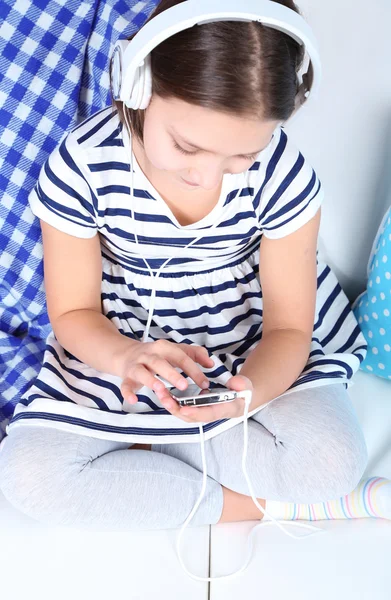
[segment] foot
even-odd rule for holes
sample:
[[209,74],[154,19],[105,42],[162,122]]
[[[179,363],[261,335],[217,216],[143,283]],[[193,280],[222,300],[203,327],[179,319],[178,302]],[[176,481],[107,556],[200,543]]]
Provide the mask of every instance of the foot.
[[[222,485],[223,493],[223,509],[218,523],[243,521],[252,520],[260,520],[263,518],[263,514],[256,506],[250,496],[243,495],[223,486]],[[258,502],[264,509],[265,507],[266,501],[257,497]]]

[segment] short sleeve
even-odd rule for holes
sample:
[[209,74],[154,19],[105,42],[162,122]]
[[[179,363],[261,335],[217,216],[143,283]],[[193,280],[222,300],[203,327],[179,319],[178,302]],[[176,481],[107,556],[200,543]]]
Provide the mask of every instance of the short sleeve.
[[98,229],[96,219],[97,205],[96,196],[85,175],[86,169],[80,157],[80,151],[71,131],[62,140],[49,156],[41,169],[37,183],[30,193],[28,199],[33,214],[44,221],[63,232],[82,238],[93,238]]
[[262,174],[263,180],[258,191],[258,220],[260,228],[265,237],[275,239],[289,235],[301,227],[314,217],[322,203],[324,195],[321,184],[313,168],[305,159],[299,150],[289,141],[285,131],[281,128],[280,135],[273,148]]

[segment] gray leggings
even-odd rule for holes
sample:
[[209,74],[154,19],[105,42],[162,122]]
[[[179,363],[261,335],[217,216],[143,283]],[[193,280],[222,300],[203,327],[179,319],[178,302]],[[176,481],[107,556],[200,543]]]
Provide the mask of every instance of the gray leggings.
[[[44,427],[30,426],[11,430],[0,450],[0,487],[4,495],[16,508],[43,523],[96,530],[127,530],[180,528],[190,513],[200,494],[202,483],[202,457],[199,443],[152,445],[152,451],[137,449],[129,450],[129,443],[104,440]],[[319,388],[299,391],[275,400],[248,420],[248,434],[247,471],[257,498],[299,503],[312,503],[336,499],[349,493],[358,485],[366,468],[368,457],[365,439],[349,396],[342,384],[332,384]],[[243,444],[243,422],[205,442],[208,479],[203,500],[188,526],[192,527],[218,523],[223,507],[223,486],[245,495],[251,495],[241,467]]]

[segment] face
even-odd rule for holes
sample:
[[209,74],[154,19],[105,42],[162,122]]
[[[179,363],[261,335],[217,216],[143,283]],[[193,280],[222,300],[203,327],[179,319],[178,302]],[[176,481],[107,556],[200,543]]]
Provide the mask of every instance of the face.
[[268,145],[275,129],[280,123],[276,121],[262,121],[237,117],[193,105],[177,99],[164,99],[154,95],[145,113],[143,161],[149,174],[188,191],[195,190],[212,190],[220,186],[224,174],[245,172],[254,162],[258,153]]

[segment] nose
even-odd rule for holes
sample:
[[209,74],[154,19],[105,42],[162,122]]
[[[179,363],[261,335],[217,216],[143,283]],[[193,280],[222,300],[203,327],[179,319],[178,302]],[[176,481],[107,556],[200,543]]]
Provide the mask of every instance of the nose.
[[222,170],[219,168],[214,168],[209,165],[201,170],[192,170],[188,179],[194,183],[196,183],[204,189],[209,190],[216,188],[220,184],[223,174]]

